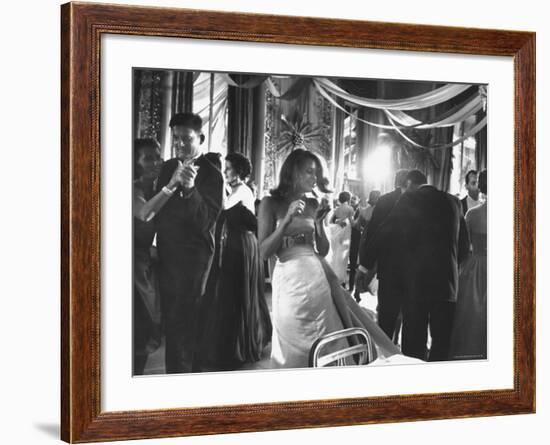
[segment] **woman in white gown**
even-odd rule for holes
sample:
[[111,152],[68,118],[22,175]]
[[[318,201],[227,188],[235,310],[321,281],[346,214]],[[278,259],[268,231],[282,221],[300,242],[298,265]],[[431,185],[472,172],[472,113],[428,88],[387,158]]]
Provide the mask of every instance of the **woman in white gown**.
[[288,156],[281,169],[279,185],[271,192],[271,196],[264,198],[260,204],[258,235],[261,256],[266,259],[276,254],[277,260],[273,274],[272,285],[273,326],[271,358],[274,366],[292,368],[307,367],[311,346],[318,338],[331,332],[354,326],[366,328],[375,343],[378,357],[387,357],[398,354],[399,350],[375,323],[340,285],[336,276],[323,257],[328,253],[329,246],[323,223],[327,210],[319,210],[317,200],[312,193],[316,187],[323,192],[329,192],[319,159],[309,151],[297,149]]
[[351,231],[354,213],[354,209],[349,203],[351,196],[350,192],[344,191],[339,194],[338,199],[340,204],[334,211],[330,217],[329,232],[328,237],[330,241],[330,248],[326,258],[327,261],[336,275],[340,284],[344,284],[347,280],[347,268],[349,261],[349,257],[351,241]]

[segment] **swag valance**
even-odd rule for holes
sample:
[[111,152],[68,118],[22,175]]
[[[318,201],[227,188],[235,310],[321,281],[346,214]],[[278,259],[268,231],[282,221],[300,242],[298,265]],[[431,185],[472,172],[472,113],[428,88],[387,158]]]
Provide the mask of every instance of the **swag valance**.
[[[474,135],[486,126],[486,116],[479,118],[477,123],[466,133],[460,138],[446,144],[425,146],[416,142],[407,134],[407,130],[427,130],[454,126],[474,116],[479,116],[481,111],[485,109],[485,100],[481,91],[473,95],[430,121],[422,121],[415,118],[405,111],[419,110],[436,106],[457,98],[472,86],[468,84],[448,84],[425,93],[409,97],[396,99],[374,99],[352,94],[343,89],[327,78],[319,77],[310,78],[302,77],[297,78],[284,92],[279,90],[273,81],[272,76],[219,74],[217,78],[221,82],[236,88],[252,89],[265,82],[266,87],[275,98],[282,100],[294,100],[311,86],[335,107],[347,115],[352,115],[337,99],[362,107],[380,110],[387,119],[387,123],[379,123],[355,116],[357,120],[374,127],[397,132],[407,141],[417,148],[447,148],[455,145]],[[217,83],[214,98],[215,117],[219,117],[219,111],[224,108],[228,89],[222,90]],[[202,111],[205,115],[206,107]]]

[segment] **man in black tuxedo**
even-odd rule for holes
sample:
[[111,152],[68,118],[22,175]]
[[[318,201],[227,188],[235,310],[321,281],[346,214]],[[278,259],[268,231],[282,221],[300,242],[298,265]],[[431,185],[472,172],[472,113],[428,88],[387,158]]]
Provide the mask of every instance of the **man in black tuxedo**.
[[397,322],[401,307],[404,290],[399,269],[401,261],[400,256],[400,246],[397,239],[387,238],[383,247],[375,257],[368,250],[368,245],[374,237],[381,225],[391,212],[406,188],[407,170],[397,170],[395,177],[395,189],[379,198],[374,208],[370,222],[362,234],[359,251],[359,263],[356,282],[357,289],[360,293],[365,290],[372,279],[375,269],[379,280],[378,293],[378,305],[377,309],[378,323],[383,331],[391,338],[395,337],[399,330]]
[[461,201],[464,216],[469,209],[474,207],[480,204],[479,199],[478,174],[476,170],[471,170],[466,174],[465,181],[465,185],[467,192],[467,194]]
[[[190,113],[180,113],[173,116],[170,121],[176,156],[163,164],[157,183],[157,190],[165,193],[171,197],[156,216],[157,242],[159,257],[159,278],[162,312],[166,338],[165,360],[167,373],[180,373],[198,371],[195,357],[197,338],[199,307],[199,301],[204,292],[214,250],[214,232],[216,220],[222,208],[224,184],[219,156],[201,155],[201,146],[205,136],[201,133],[202,119],[198,115]],[[178,169],[181,186],[171,190],[166,187],[176,168]]]
[[401,245],[401,273],[406,292],[402,307],[403,315],[402,352],[406,355],[426,360],[427,329],[430,329],[432,341],[428,359],[432,361],[447,360],[457,295],[459,264],[467,257],[469,250],[469,238],[460,202],[457,198],[426,183],[426,177],[419,170],[412,170],[407,177],[407,192],[403,194],[371,243],[370,251],[376,253],[384,243],[384,238],[398,238]]

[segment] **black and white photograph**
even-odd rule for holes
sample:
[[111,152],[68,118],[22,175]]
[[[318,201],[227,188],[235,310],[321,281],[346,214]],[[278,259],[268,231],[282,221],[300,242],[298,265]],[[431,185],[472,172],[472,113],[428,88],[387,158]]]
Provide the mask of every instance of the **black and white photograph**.
[[262,370],[335,366],[369,366],[487,359],[487,85],[426,80],[403,80],[194,71],[135,67],[132,74],[133,112],[133,376],[147,375]]
[[102,443],[137,439],[155,444],[381,444],[421,440],[423,445],[462,445],[489,437],[499,445],[544,444],[550,418],[550,357],[546,352],[550,327],[544,320],[550,309],[550,273],[549,198],[550,133],[544,130],[550,115],[550,89],[545,81],[550,68],[550,29],[543,2],[495,3],[466,0],[448,5],[435,0],[381,2],[282,0],[275,2],[204,0],[34,0],[6,3],[3,37],[4,231],[3,410],[3,444]]

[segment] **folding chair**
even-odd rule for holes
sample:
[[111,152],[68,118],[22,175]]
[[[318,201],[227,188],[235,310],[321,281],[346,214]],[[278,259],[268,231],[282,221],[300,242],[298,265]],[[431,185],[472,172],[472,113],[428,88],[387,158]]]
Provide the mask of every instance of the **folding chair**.
[[[334,364],[337,366],[346,366],[350,364],[349,358],[353,359],[355,365],[365,365],[373,361],[375,357],[373,343],[369,333],[364,328],[348,328],[325,335],[316,340],[311,347],[309,357],[309,367],[325,367]],[[335,351],[323,353],[323,350],[337,342],[341,342],[343,340],[348,346]],[[352,338],[356,338],[355,342],[349,343]]]

